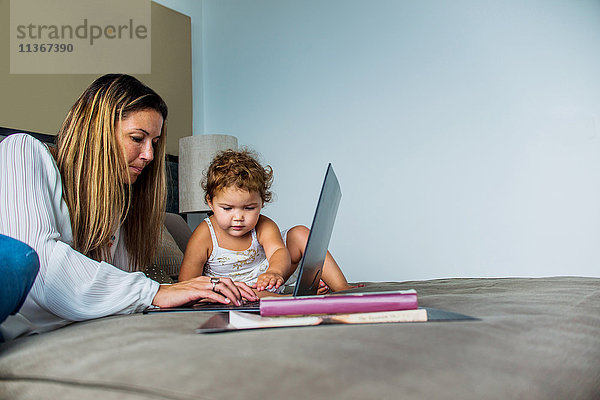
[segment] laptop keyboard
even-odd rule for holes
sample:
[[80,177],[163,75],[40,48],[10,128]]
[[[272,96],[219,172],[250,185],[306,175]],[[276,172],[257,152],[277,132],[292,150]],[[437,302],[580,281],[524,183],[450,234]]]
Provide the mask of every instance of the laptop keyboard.
[[248,308],[259,310],[260,301],[253,301],[251,302],[247,302],[241,306],[237,306],[232,304],[212,303],[199,303],[195,304],[190,308],[200,310],[210,308],[210,309],[221,310],[249,309]]

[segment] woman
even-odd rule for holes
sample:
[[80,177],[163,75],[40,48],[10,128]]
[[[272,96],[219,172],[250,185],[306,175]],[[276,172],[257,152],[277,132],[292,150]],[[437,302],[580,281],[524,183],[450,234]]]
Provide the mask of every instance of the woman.
[[151,305],[170,307],[201,299],[238,304],[244,299],[257,300],[256,296],[248,286],[224,278],[218,282],[202,277],[171,285],[162,285],[149,279],[140,271],[154,259],[159,240],[165,207],[166,191],[164,159],[165,153],[167,108],[160,96],[133,77],[126,75],[107,75],[98,79],[87,88],[70,110],[59,132],[56,150],[51,154],[45,145],[28,135],[12,135],[0,143],[0,233],[22,241],[38,252],[40,263],[39,273],[19,313],[8,318],[1,328],[5,338],[12,338],[25,333],[50,330],[70,322],[111,315],[138,312]]

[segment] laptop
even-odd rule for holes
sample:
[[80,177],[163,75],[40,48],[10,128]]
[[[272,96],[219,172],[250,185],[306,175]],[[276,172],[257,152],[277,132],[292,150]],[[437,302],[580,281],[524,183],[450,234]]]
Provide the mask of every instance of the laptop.
[[[298,277],[292,296],[307,296],[316,295],[318,290],[323,267],[341,198],[341,189],[336,175],[330,162],[327,169],[317,204],[305,250],[304,255],[298,267]],[[188,307],[159,308],[153,307],[148,309],[144,312],[187,311],[223,311],[232,310],[248,312],[259,312],[259,300],[238,306],[229,304],[213,303],[197,303]]]

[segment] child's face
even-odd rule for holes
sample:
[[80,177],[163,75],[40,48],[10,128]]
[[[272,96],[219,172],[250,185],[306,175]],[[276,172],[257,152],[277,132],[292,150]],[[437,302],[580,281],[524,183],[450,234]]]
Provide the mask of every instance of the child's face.
[[257,225],[263,203],[259,193],[255,192],[251,192],[233,187],[229,187],[217,192],[211,201],[207,200],[209,206],[213,212],[218,225],[223,231],[232,236],[239,237],[243,236],[252,230]]

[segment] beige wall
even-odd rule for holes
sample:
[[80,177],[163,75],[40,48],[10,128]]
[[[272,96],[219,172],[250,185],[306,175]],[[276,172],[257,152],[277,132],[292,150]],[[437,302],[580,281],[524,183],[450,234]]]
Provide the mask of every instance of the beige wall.
[[[26,75],[10,74],[9,45],[10,45],[9,0],[0,0],[0,68],[0,127],[16,128],[51,134],[56,134],[67,112],[81,92],[100,75],[80,75],[76,74],[64,75]],[[192,134],[192,78],[191,55],[191,24],[190,17],[153,2],[151,10],[152,14],[152,74],[138,74],[136,77],[159,93],[165,100],[169,108],[167,152],[174,155],[178,154],[178,139]]]

